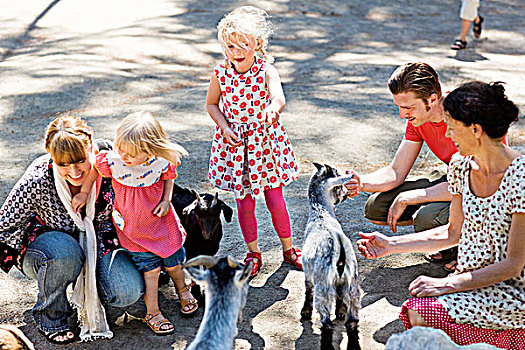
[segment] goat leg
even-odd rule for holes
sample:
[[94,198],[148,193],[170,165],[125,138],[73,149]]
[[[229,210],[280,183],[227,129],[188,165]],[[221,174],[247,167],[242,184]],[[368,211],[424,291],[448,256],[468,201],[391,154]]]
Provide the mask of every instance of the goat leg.
[[334,350],[333,341],[333,329],[332,324],[330,320],[329,319],[326,323],[322,321],[321,334],[321,350]]
[[345,324],[347,335],[348,341],[347,350],[361,350],[361,348],[359,344],[358,327],[358,319],[354,317],[350,314]]
[[313,289],[312,285],[307,282],[306,284],[305,282],[305,301],[303,307],[301,311],[301,320],[311,320],[312,315],[313,301]]

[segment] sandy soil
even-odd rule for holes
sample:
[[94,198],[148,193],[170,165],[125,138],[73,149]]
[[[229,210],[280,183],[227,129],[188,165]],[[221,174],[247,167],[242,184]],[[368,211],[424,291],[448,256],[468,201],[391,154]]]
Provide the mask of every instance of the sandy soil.
[[[44,129],[56,115],[70,113],[84,117],[94,128],[98,137],[112,138],[116,125],[128,113],[139,110],[149,110],[159,118],[171,136],[190,151],[181,168],[179,184],[202,191],[213,191],[206,179],[210,143],[214,125],[204,110],[204,99],[211,68],[222,57],[214,26],[226,11],[246,3],[240,1],[136,0],[88,1],[2,0],[0,16],[0,165],[0,198],[2,202],[30,162],[41,153]],[[390,161],[402,137],[405,124],[399,120],[385,82],[396,67],[408,61],[423,60],[437,68],[446,91],[468,79],[507,82],[507,95],[525,111],[525,2],[518,0],[483,1],[482,7],[485,23],[481,40],[469,39],[469,48],[458,53],[448,49],[458,30],[459,1],[403,0],[396,1],[280,0],[253,3],[269,11],[277,25],[269,50],[276,58],[276,66],[281,75],[288,104],[282,116],[300,161],[302,176],[285,191],[291,215],[296,243],[300,247],[308,213],[306,186],[315,161],[366,172],[379,168]],[[314,349],[318,347],[319,333],[318,322],[301,322],[299,316],[304,290],[302,273],[282,264],[279,241],[272,229],[267,210],[260,204],[258,211],[261,244],[265,265],[260,275],[252,281],[248,300],[234,349]],[[419,255],[408,254],[372,261],[359,260],[363,294],[360,328],[363,350],[381,350],[390,335],[404,330],[396,315],[407,296],[407,285],[418,275],[444,276],[440,267],[426,263]],[[173,286],[161,287],[161,310],[176,324],[177,332],[169,337],[156,337],[136,319],[114,327],[114,339],[60,347],[64,349],[183,349],[192,340],[203,314],[190,319],[180,318]],[[0,274],[0,322],[19,325],[39,349],[57,349],[37,333],[30,311],[36,297],[36,284],[14,269],[10,274]],[[347,235],[355,242],[358,231],[387,230],[370,224],[362,216],[365,194],[339,205],[337,214]],[[236,220],[224,225],[225,235],[219,255],[229,254],[238,259],[244,258],[245,248]],[[511,129],[509,143],[525,152],[525,127],[522,121]],[[108,309],[112,324],[125,312],[138,318],[144,314],[144,305],[140,302],[126,309]],[[434,157],[423,152],[413,173],[440,166]],[[233,196],[221,192],[220,197],[234,207]],[[336,339],[345,343],[340,323]],[[411,232],[409,228],[402,228],[400,234]]]

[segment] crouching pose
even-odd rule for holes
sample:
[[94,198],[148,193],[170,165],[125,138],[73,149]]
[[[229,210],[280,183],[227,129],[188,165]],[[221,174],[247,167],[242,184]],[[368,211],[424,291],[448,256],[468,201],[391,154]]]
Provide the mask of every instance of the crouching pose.
[[311,319],[312,311],[312,300],[321,317],[322,328],[321,339],[321,349],[333,349],[332,338],[332,327],[330,319],[331,310],[335,299],[337,319],[345,319],[345,324],[348,336],[348,349],[355,350],[360,349],[358,338],[358,312],[360,308],[360,293],[357,263],[350,239],[346,236],[334,214],[334,205],[346,199],[347,191],[343,184],[348,182],[353,175],[339,176],[335,169],[327,165],[314,164],[318,169],[310,180],[308,191],[310,206],[310,212],[306,228],[303,250],[303,265],[305,276],[306,292],[305,303],[301,312],[302,319]]
[[503,86],[499,83],[469,82],[451,92],[444,100],[445,118],[447,125],[447,134],[458,147],[459,153],[454,156],[449,167],[449,190],[453,196],[448,231],[443,232],[436,229],[397,237],[387,237],[378,233],[362,233],[362,240],[358,241],[359,250],[367,258],[377,258],[394,253],[409,252],[427,252],[449,247],[459,243],[458,264],[457,271],[444,278],[419,277],[410,284],[409,291],[414,297],[409,299],[403,304],[400,317],[407,329],[416,326],[428,326],[444,330],[458,345],[484,342],[504,349],[525,350],[525,252],[523,248],[525,235],[525,157],[502,142],[511,123],[517,120],[519,108],[505,96]]
[[37,280],[39,290],[36,303],[32,311],[38,329],[51,343],[66,344],[75,341],[79,334],[69,326],[74,313],[66,295],[66,288],[75,281],[75,286],[72,301],[78,308],[81,326],[80,339],[87,340],[96,337],[111,338],[112,334],[107,324],[104,309],[100,302],[113,306],[127,306],[137,301],[143,293],[144,287],[142,278],[127,255],[121,251],[111,255],[120,246],[111,218],[113,195],[110,179],[100,179],[87,191],[88,198],[85,210],[78,212],[74,211],[71,204],[71,196],[77,194],[88,177],[92,165],[91,160],[96,150],[92,140],[93,131],[81,118],[69,116],[57,117],[48,127],[45,137],[46,154],[36,159],[28,168],[23,176],[14,186],[0,210],[0,267],[6,272],[15,265],[26,275]]

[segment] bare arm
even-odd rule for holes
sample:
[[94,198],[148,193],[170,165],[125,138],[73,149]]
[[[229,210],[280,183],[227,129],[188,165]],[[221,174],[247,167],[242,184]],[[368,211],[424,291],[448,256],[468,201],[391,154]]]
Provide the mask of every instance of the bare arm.
[[230,127],[226,119],[222,113],[219,108],[219,102],[221,93],[220,88],[220,84],[216,76],[212,75],[208,89],[206,99],[206,108],[208,113],[215,123],[219,126],[223,133],[224,141],[229,144],[233,146],[237,146],[241,145],[241,141],[233,131]]
[[400,236],[388,237],[379,233],[360,233],[361,238],[357,243],[359,251],[368,259],[381,257],[396,253],[401,253],[432,252],[452,247],[458,243],[461,233],[461,229],[463,222],[463,213],[461,205],[461,196],[457,195],[453,197],[450,210],[450,215],[449,224],[421,232]]
[[174,185],[174,181],[170,179],[171,180],[162,180],[164,181],[164,185],[163,194],[162,198],[158,205],[154,208],[153,213],[155,215],[159,217],[161,217],[167,215],[169,211],[170,201],[172,196]]
[[525,266],[525,251],[523,247],[525,244],[525,214],[513,214],[506,253],[506,258],[493,264],[477,270],[449,276],[445,278],[439,279],[423,276],[419,277],[410,284],[409,290],[412,295],[420,297],[425,296],[435,296],[457,292],[471,290],[486,287],[518,276],[522,273]]
[[275,123],[279,118],[281,113],[284,108],[286,103],[285,98],[284,92],[282,88],[280,77],[277,71],[273,65],[268,64],[266,74],[266,80],[271,102],[270,105],[265,108],[266,121],[268,125]]
[[398,186],[404,182],[420,151],[422,146],[422,142],[414,142],[403,139],[391,163],[387,166],[377,170],[371,174],[363,175],[356,175],[346,186],[349,191],[349,196],[356,196],[360,191],[371,192],[385,192]]
[[73,210],[78,211],[86,204],[89,193],[93,186],[99,175],[97,171],[93,165],[91,170],[86,179],[82,185],[79,193],[75,195],[72,199],[72,206]]

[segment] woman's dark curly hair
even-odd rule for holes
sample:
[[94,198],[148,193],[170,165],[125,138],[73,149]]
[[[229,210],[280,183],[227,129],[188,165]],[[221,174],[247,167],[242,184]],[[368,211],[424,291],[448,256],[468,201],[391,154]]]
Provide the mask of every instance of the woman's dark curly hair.
[[507,98],[502,82],[485,83],[480,81],[472,81],[461,85],[445,97],[443,104],[445,112],[448,112],[453,119],[463,122],[467,126],[477,124],[481,125],[483,131],[490,137],[495,139],[503,137],[507,132],[511,124],[518,120],[519,110],[517,106]]

